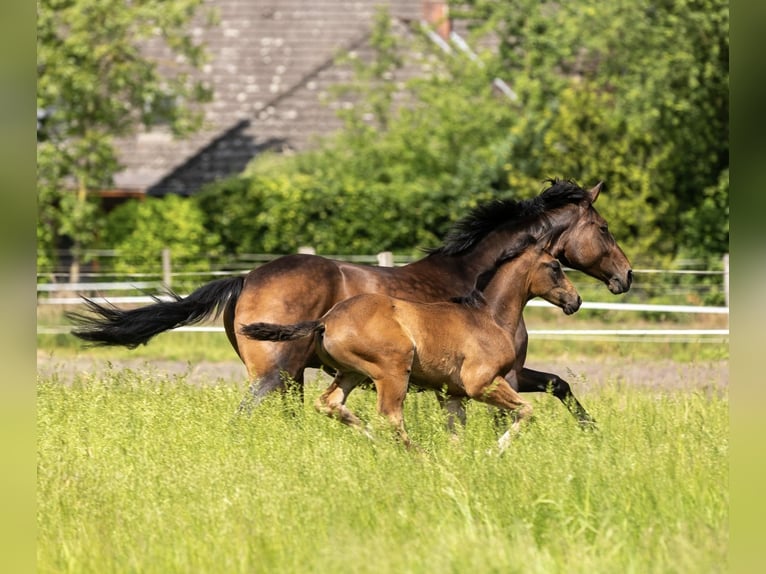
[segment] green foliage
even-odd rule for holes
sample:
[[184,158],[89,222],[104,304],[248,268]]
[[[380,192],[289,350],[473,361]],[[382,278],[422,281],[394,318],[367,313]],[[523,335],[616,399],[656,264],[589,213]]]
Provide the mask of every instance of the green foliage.
[[683,254],[692,258],[703,258],[720,252],[721,246],[728,246],[729,228],[729,168],[721,172],[719,180],[713,185],[706,187],[701,194],[700,201],[691,209],[682,215],[682,220],[684,235],[682,242],[684,249]]
[[[620,239],[635,253],[673,255],[695,245],[693,230],[703,191],[723,179],[728,166],[728,5],[725,0],[651,2],[620,0],[552,4],[526,1],[502,2],[475,0],[460,3],[462,16],[474,22],[476,38],[490,31],[500,40],[497,57],[490,60],[494,72],[508,81],[518,93],[525,111],[511,129],[510,161],[514,177],[538,179],[552,173],[590,183],[603,178],[610,186],[609,200],[599,207]],[[705,247],[717,256],[728,250],[728,210],[708,210],[707,231],[712,231]],[[719,188],[719,205],[728,201],[728,185]]]
[[[714,260],[728,250],[728,11],[723,0],[694,3],[675,1],[661,4],[615,0],[595,3],[479,2],[462,3],[451,15],[476,23],[473,45],[484,45],[483,36],[493,34],[498,48],[472,59],[458,50],[447,56],[421,38],[408,45],[392,39],[386,13],[379,14],[372,37],[373,58],[351,60],[356,80],[339,87],[336,93],[355,98],[356,106],[341,112],[347,127],[314,151],[278,162],[255,160],[243,181],[231,180],[210,188],[202,202],[239,218],[226,249],[287,252],[307,243],[326,253],[374,252],[382,248],[410,252],[419,246],[434,245],[453,221],[479,202],[497,196],[529,197],[539,192],[546,177],[573,178],[587,186],[604,179],[608,191],[598,206],[631,259],[656,263],[689,253],[706,253]],[[405,64],[431,71],[406,83],[404,92],[393,98],[397,73]],[[509,81],[519,98],[514,101],[498,95],[491,86],[495,76]],[[233,218],[210,212],[209,229],[219,229]]]
[[166,247],[170,249],[174,260],[173,264],[189,271],[210,269],[209,256],[215,252],[219,243],[218,238],[203,227],[204,216],[196,205],[177,196],[169,196],[162,198],[147,198],[143,201],[124,202],[109,214],[100,240],[103,244],[124,254],[114,262],[112,271],[118,274],[156,272],[160,269],[161,251]]
[[[610,382],[583,397],[601,425],[598,433],[581,433],[565,409],[551,396],[535,398],[536,419],[502,457],[496,454],[493,420],[483,405],[469,404],[468,425],[458,441],[450,440],[432,393],[409,393],[405,414],[410,434],[424,451],[411,453],[380,433],[374,442],[315,413],[311,405],[320,388],[309,386],[305,403],[270,397],[251,418],[233,415],[245,388],[226,384],[190,385],[183,376],[166,378],[149,371],[114,370],[100,375],[84,375],[72,384],[41,378],[37,391],[37,567],[42,572],[332,572],[725,572],[728,546],[728,400],[724,394],[696,392],[659,393]],[[375,403],[374,393],[358,391],[349,399],[350,407],[370,421]]]
[[200,125],[201,111],[193,106],[210,98],[209,90],[200,81],[192,81],[183,67],[174,71],[146,58],[142,51],[147,42],[161,42],[167,47],[169,56],[180,58],[188,68],[201,65],[205,57],[202,47],[192,41],[188,25],[203,0],[149,0],[127,3],[114,0],[38,0],[37,37],[37,108],[47,113],[38,141],[39,226],[43,227],[38,233],[44,257],[51,257],[53,243],[58,236],[68,236],[77,249],[91,247],[98,234],[98,212],[88,194],[91,190],[109,187],[113,175],[119,168],[112,138],[128,134],[140,125],[149,126],[164,123],[176,134],[188,133]]
[[327,179],[302,173],[285,173],[277,175],[230,179],[216,184],[195,198],[207,217],[207,227],[212,230],[221,229],[223,245],[234,253],[293,253],[302,245],[312,245],[324,254],[372,254],[385,250],[411,252],[418,243],[435,244],[435,238],[420,230],[419,219],[427,193],[417,194],[418,190],[413,187],[407,190],[413,195],[400,194],[398,202],[390,201],[383,186],[376,184],[365,185],[362,181],[350,178]]

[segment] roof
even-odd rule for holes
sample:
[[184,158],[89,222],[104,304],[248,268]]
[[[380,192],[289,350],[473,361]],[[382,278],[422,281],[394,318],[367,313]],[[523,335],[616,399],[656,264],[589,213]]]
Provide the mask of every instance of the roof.
[[175,139],[166,128],[154,128],[117,141],[118,154],[124,169],[115,175],[115,187],[125,192],[139,191],[151,195],[192,194],[206,183],[241,172],[254,157],[265,150],[303,150],[309,147],[317,134],[329,134],[342,126],[334,108],[342,104],[328,105],[322,102],[331,84],[350,80],[351,70],[335,63],[337,55],[344,52],[366,50],[377,6],[387,5],[396,34],[408,34],[412,23],[418,23],[426,16],[445,9],[446,2],[424,2],[419,0],[278,0],[208,0],[205,4],[218,10],[220,25],[212,27],[197,26],[192,29],[193,38],[205,44],[212,59],[194,75],[206,79],[213,91],[213,100],[204,105],[204,128],[186,139]]

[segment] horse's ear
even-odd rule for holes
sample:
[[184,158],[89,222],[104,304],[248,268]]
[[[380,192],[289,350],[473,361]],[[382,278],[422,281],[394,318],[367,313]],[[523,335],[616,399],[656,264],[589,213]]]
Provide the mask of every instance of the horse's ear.
[[594,203],[599,195],[601,191],[604,184],[604,181],[600,181],[588,192],[590,197],[590,203]]

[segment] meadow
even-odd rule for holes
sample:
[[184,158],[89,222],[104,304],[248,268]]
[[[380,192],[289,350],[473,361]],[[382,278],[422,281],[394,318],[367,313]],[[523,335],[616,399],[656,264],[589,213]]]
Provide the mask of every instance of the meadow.
[[[498,431],[486,406],[469,404],[468,423],[455,440],[445,429],[443,417],[431,393],[410,393],[405,404],[408,433],[420,449],[407,451],[376,422],[373,392],[358,390],[348,404],[375,427],[375,441],[316,413],[312,403],[324,384],[317,380],[307,382],[305,399],[271,397],[251,416],[236,416],[236,407],[246,391],[245,384],[219,380],[191,384],[185,374],[169,375],[147,368],[125,369],[115,360],[114,367],[65,380],[52,371],[38,377],[37,419],[38,475],[38,572],[137,572],[372,572],[528,572],[727,572],[729,489],[728,389],[701,384],[683,389],[655,389],[605,376],[598,385],[579,380],[577,394],[598,422],[598,431],[582,432],[563,406],[551,396],[534,395],[535,419],[502,454],[495,448]],[[677,360],[726,359],[724,345],[633,345],[608,347],[611,353],[645,354],[656,359],[669,352]],[[216,343],[191,345],[202,334],[177,332],[137,350],[144,357],[191,354],[216,354],[222,334],[209,339]],[[85,353],[52,335],[38,340],[65,362]],[[547,352],[559,358],[583,351],[570,343],[552,342]],[[117,359],[127,351],[87,350]]]

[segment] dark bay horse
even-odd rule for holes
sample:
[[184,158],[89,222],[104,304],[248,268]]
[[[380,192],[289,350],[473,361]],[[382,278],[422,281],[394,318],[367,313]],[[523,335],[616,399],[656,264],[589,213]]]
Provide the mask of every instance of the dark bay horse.
[[[252,340],[237,332],[235,326],[256,322],[290,324],[319,318],[339,302],[361,293],[378,293],[416,301],[446,301],[472,291],[479,275],[491,268],[499,256],[520,237],[532,235],[559,261],[604,282],[614,295],[628,291],[632,281],[631,265],[594,206],[602,188],[601,181],[588,191],[570,181],[550,180],[547,188],[536,197],[524,201],[496,200],[478,206],[451,228],[443,244],[419,260],[400,267],[388,268],[353,264],[313,255],[287,255],[258,267],[246,275],[220,279],[205,284],[186,297],[126,310],[85,300],[89,313],[69,313],[69,318],[77,325],[72,334],[94,344],[134,347],[145,343],[160,332],[199,322],[223,311],[223,323],[230,342],[248,370],[252,392],[241,404],[247,410],[275,389],[285,389],[285,374],[302,386],[305,367],[319,366],[310,339],[280,343]],[[552,391],[581,423],[588,424],[592,419],[571,392],[570,385],[557,375],[523,368],[527,351],[527,331],[522,317],[514,335],[516,346],[516,372],[508,374],[510,382],[519,393]]]
[[[337,373],[332,383],[316,402],[317,410],[361,430],[363,423],[345,404],[349,393],[364,380],[370,379],[377,389],[377,413],[387,418],[405,444],[409,444],[403,418],[403,404],[410,383],[442,392],[451,397],[472,398],[514,413],[516,419],[511,429],[515,431],[531,414],[532,408],[503,376],[515,372],[516,348],[513,335],[518,327],[524,307],[530,298],[540,296],[570,314],[580,309],[581,298],[555,258],[546,252],[531,238],[506,254],[479,283],[488,282],[483,293],[477,288],[469,296],[455,302],[413,302],[381,294],[360,294],[339,303],[318,320],[288,325],[253,323],[241,326],[240,333],[253,340],[292,341],[310,337],[321,361]],[[501,448],[510,436],[509,430],[501,440]]]

